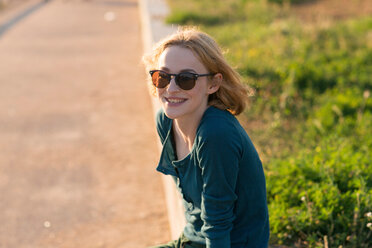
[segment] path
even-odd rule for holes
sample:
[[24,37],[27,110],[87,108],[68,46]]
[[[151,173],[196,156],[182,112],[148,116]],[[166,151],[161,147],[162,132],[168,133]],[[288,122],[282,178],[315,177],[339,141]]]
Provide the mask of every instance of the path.
[[167,241],[170,236],[161,179],[155,169],[158,153],[151,105],[146,86],[144,69],[140,62],[142,51],[138,5],[136,0],[94,1],[82,1],[56,0],[50,2],[7,31],[0,39],[0,224],[0,248],[51,247],[108,247],[139,248]]

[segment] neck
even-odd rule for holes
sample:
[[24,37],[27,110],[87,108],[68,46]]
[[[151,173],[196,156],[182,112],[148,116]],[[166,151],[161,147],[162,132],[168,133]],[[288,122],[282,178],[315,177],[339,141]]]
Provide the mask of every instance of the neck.
[[174,122],[174,131],[180,140],[181,141],[187,144],[190,150],[192,148],[196,134],[197,129],[204,113],[207,108],[207,107],[202,111],[193,115],[194,116],[175,119],[174,118],[173,124]]

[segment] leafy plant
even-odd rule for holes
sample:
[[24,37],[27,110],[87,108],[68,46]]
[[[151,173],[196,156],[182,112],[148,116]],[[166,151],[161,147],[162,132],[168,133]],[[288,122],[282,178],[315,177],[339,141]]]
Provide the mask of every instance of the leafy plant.
[[[329,22],[305,25],[292,16],[289,10],[271,2],[283,3],[283,1],[239,0],[196,1],[190,0],[186,6],[182,0],[169,1],[173,11],[168,20],[176,20],[177,13],[183,13],[178,22],[184,24],[200,25],[201,29],[212,35],[226,51],[226,56],[230,63],[234,65],[255,93],[250,99],[249,107],[240,119],[258,149],[266,170],[271,231],[271,243],[299,247],[368,247],[372,242],[372,138],[370,129],[372,125],[372,42],[371,37],[372,17],[357,18],[335,22]],[[293,3],[299,3],[304,1],[289,1]]]

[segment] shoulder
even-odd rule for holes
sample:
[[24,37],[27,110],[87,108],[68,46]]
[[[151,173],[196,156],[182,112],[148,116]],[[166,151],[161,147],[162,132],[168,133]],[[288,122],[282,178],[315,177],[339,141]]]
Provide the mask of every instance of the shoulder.
[[244,156],[251,158],[259,158],[256,150],[250,138],[247,133],[236,118],[236,117],[229,112],[215,108],[207,112],[203,117],[197,134],[196,145],[199,158],[205,154],[213,154],[213,156],[223,157],[228,156],[229,158],[236,157],[242,158]]
[[220,163],[224,163],[241,160],[244,150],[244,142],[242,139],[242,130],[240,130],[240,124],[230,112],[210,107],[204,115],[201,122],[197,133],[195,146],[199,162],[205,166],[205,162],[213,160],[213,163]]
[[197,135],[199,142],[212,142],[216,144],[223,144],[232,142],[237,144],[241,143],[241,132],[244,131],[241,127],[237,119],[230,112],[213,107],[209,107],[204,115],[202,119],[198,130]]
[[213,107],[209,107],[203,117],[201,121],[199,129],[200,135],[207,136],[217,136],[225,134],[226,135],[233,134],[239,131],[239,127],[240,125],[236,118],[230,112]]
[[164,140],[171,126],[172,120],[167,117],[162,109],[161,109],[157,112],[156,117],[156,127],[159,135],[162,140]]
[[163,110],[164,109],[159,109],[157,113],[156,114],[156,121],[157,125],[164,125],[168,118],[166,116]]

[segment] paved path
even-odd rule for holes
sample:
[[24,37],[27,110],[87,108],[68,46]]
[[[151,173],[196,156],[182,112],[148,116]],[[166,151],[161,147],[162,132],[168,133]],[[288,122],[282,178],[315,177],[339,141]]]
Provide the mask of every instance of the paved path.
[[137,0],[100,0],[82,1],[56,0],[48,3],[10,29],[0,37],[0,242],[0,248],[51,247],[108,247],[139,248],[167,241],[170,237],[160,176],[155,171],[158,154],[150,100],[145,83],[144,69],[140,62],[142,48]]

